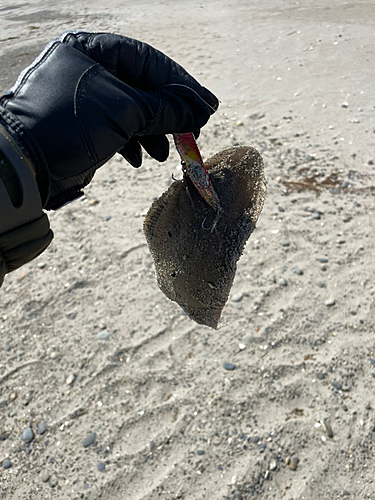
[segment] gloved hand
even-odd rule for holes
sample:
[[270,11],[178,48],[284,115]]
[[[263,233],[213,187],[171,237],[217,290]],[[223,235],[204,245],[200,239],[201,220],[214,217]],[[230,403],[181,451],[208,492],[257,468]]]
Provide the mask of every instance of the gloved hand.
[[178,64],[156,49],[137,40],[112,34],[96,34],[81,32],[69,32],[62,35],[48,46],[32,64],[20,76],[16,84],[0,101],[0,117],[12,131],[15,138],[26,150],[37,171],[37,179],[45,209],[55,209],[80,195],[81,189],[90,182],[96,170],[119,151],[134,167],[139,167],[142,161],[141,146],[156,160],[165,161],[169,153],[169,143],[164,134],[197,131],[204,125],[218,106],[217,98],[203,87]]

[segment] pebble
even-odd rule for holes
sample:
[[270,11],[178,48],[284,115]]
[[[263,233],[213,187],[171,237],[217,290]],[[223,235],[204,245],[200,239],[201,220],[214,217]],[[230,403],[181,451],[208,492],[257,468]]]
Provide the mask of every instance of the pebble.
[[12,465],[11,461],[9,460],[7,460],[3,463],[2,468],[5,469],[9,469]]
[[39,262],[37,265],[38,268],[41,269],[42,269],[46,267],[46,263],[44,262]]
[[328,307],[334,306],[335,304],[335,300],[332,298],[331,298],[329,299],[325,302],[325,305]]
[[332,428],[328,419],[324,419],[323,422],[327,435],[329,438],[333,438],[334,435],[333,432]]
[[27,444],[31,442],[34,438],[34,434],[32,429],[29,427],[22,432],[21,439]]
[[83,446],[86,447],[87,447],[94,443],[94,442],[96,438],[96,434],[95,432],[91,432],[91,433],[87,435],[85,439],[83,441]]
[[107,340],[112,334],[112,332],[105,330],[101,330],[97,335],[97,340]]
[[279,281],[279,286],[286,287],[288,284],[285,278],[280,278]]
[[10,398],[9,396],[10,401],[14,401],[17,397],[17,393],[16,392],[12,392],[14,393],[11,393]]
[[296,266],[293,270],[293,273],[298,275],[302,275],[304,274],[302,269],[301,269],[297,267]]
[[252,436],[254,437],[249,437],[248,439],[248,443],[249,442],[256,444],[260,441],[260,438],[257,436]]
[[284,240],[280,242],[281,246],[285,247],[289,247],[290,246],[290,242],[289,242],[285,240]]
[[76,376],[74,374],[70,374],[67,378],[66,380],[66,384],[68,385],[72,385],[75,380]]
[[205,453],[205,451],[203,450],[197,450],[197,455],[204,455]]
[[319,281],[317,281],[316,284],[318,287],[323,288],[325,287],[325,284],[323,282]]
[[47,471],[43,471],[42,475],[41,473],[41,478],[42,482],[47,483],[49,480],[51,476],[51,474]]
[[235,365],[231,363],[223,363],[223,366],[225,370],[232,371],[235,369]]
[[238,293],[234,293],[231,298],[232,302],[240,302],[242,299],[244,295],[242,292],[236,292]]
[[38,425],[38,434],[42,435],[46,432],[47,428],[44,422],[40,422]]
[[291,470],[296,470],[299,460],[297,457],[292,457],[294,458],[290,458],[289,461],[288,465]]
[[105,463],[101,462],[100,461],[97,465],[98,472],[99,471],[104,471],[106,466]]
[[277,464],[276,460],[273,460],[270,462],[269,469],[272,471],[276,470],[277,466]]
[[311,216],[313,218],[311,219],[319,220],[321,219],[321,215],[318,211],[314,211]]
[[317,261],[321,263],[328,263],[328,259],[326,258],[317,258]]
[[335,389],[340,390],[342,389],[342,384],[339,382],[334,380],[334,381],[331,382],[331,384]]

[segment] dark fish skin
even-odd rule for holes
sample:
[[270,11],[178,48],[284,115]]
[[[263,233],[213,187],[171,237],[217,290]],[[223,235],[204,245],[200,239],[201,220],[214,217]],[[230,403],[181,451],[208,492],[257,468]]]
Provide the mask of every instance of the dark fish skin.
[[266,192],[266,184],[262,157],[253,147],[239,146],[225,149],[213,156],[205,162],[205,168],[209,173],[211,181],[219,197],[223,212],[213,232],[205,230],[215,218],[215,212],[201,197],[188,178],[173,183],[165,193],[153,203],[146,216],[143,229],[155,266],[158,286],[168,298],[178,303],[190,317],[196,322],[216,329],[224,306],[228,298],[235,275],[238,260],[248,239],[254,230],[264,203]]

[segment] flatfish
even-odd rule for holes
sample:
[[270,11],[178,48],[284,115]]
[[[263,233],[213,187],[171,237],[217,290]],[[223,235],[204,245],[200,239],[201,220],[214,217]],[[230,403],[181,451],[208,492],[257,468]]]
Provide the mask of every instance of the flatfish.
[[169,299],[178,303],[191,319],[198,323],[216,329],[224,306],[228,298],[235,275],[237,264],[247,241],[254,230],[263,205],[266,193],[266,182],[262,157],[254,148],[246,146],[228,147],[215,154],[204,163],[212,184],[220,200],[222,211],[220,218],[213,226],[215,212],[201,197],[188,176],[174,182],[151,206],[145,218],[143,229],[155,267],[158,286]]

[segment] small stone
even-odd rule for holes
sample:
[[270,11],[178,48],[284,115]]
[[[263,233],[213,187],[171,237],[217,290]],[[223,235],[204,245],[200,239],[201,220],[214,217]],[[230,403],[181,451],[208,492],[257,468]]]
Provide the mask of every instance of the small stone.
[[290,246],[290,242],[288,241],[284,240],[280,242],[281,246],[285,247],[289,247]]
[[289,468],[292,470],[296,470],[297,468],[297,467],[299,460],[297,457],[292,457],[294,458],[291,458],[288,464]]
[[332,428],[328,419],[324,419],[323,422],[327,435],[329,438],[333,438],[334,435],[333,432]]
[[318,287],[323,288],[325,287],[325,284],[323,282],[319,281],[317,281],[316,284]]
[[331,307],[335,305],[335,300],[332,298],[328,299],[325,303],[325,304],[327,307]]
[[11,461],[10,460],[6,460],[2,465],[2,468],[5,469],[9,469],[12,465]]
[[341,106],[343,108],[348,108],[349,104],[348,102],[343,102]]
[[97,465],[98,472],[99,471],[101,472],[104,471],[106,466],[105,463],[101,462],[100,461]]
[[51,474],[47,471],[43,471],[41,475],[41,478],[42,482],[47,483],[49,480],[51,476]]
[[335,389],[340,390],[342,389],[342,384],[339,382],[334,380],[334,381],[331,382],[331,384]]
[[25,351],[22,349],[18,350],[17,350],[16,354],[19,356],[23,356]]
[[44,262],[39,262],[37,265],[38,268],[41,269],[42,269],[46,267],[46,263]]
[[236,127],[237,125],[239,127],[244,125],[245,124],[241,121],[237,121],[236,123]]
[[11,393],[11,394],[9,398],[10,401],[14,401],[17,397],[17,393],[15,392]]
[[112,332],[105,330],[101,330],[97,335],[97,340],[107,340],[112,334]]
[[37,429],[38,434],[43,435],[47,430],[47,428],[44,422],[40,422],[38,425],[38,431]]
[[94,442],[96,438],[96,434],[95,432],[91,432],[91,433],[87,435],[85,439],[83,441],[83,445],[85,448],[89,446],[94,443]]
[[34,435],[33,430],[29,427],[22,432],[21,439],[27,444],[28,444],[34,439]]
[[203,450],[197,450],[197,455],[204,455],[205,453],[205,451]]
[[244,295],[242,292],[237,292],[232,295],[231,300],[233,302],[240,302],[242,299]]
[[266,444],[264,443],[260,443],[258,446],[259,453],[263,453],[264,452],[266,448]]
[[223,366],[225,370],[232,371],[235,369],[235,365],[231,363],[223,363]]
[[317,258],[317,261],[321,263],[328,263],[328,259],[326,258]]
[[296,266],[293,270],[293,273],[298,275],[302,275],[304,274],[302,269],[301,269],[297,267]]
[[286,279],[284,278],[280,278],[279,281],[279,286],[284,287],[286,287],[288,284]]
[[320,212],[316,211],[313,212],[311,217],[316,220],[320,220],[321,219],[321,215]]
[[76,376],[74,374],[70,374],[67,378],[66,380],[66,384],[68,385],[72,385],[75,380]]
[[271,471],[275,471],[277,467],[277,463],[276,460],[272,460],[270,463],[269,468]]

